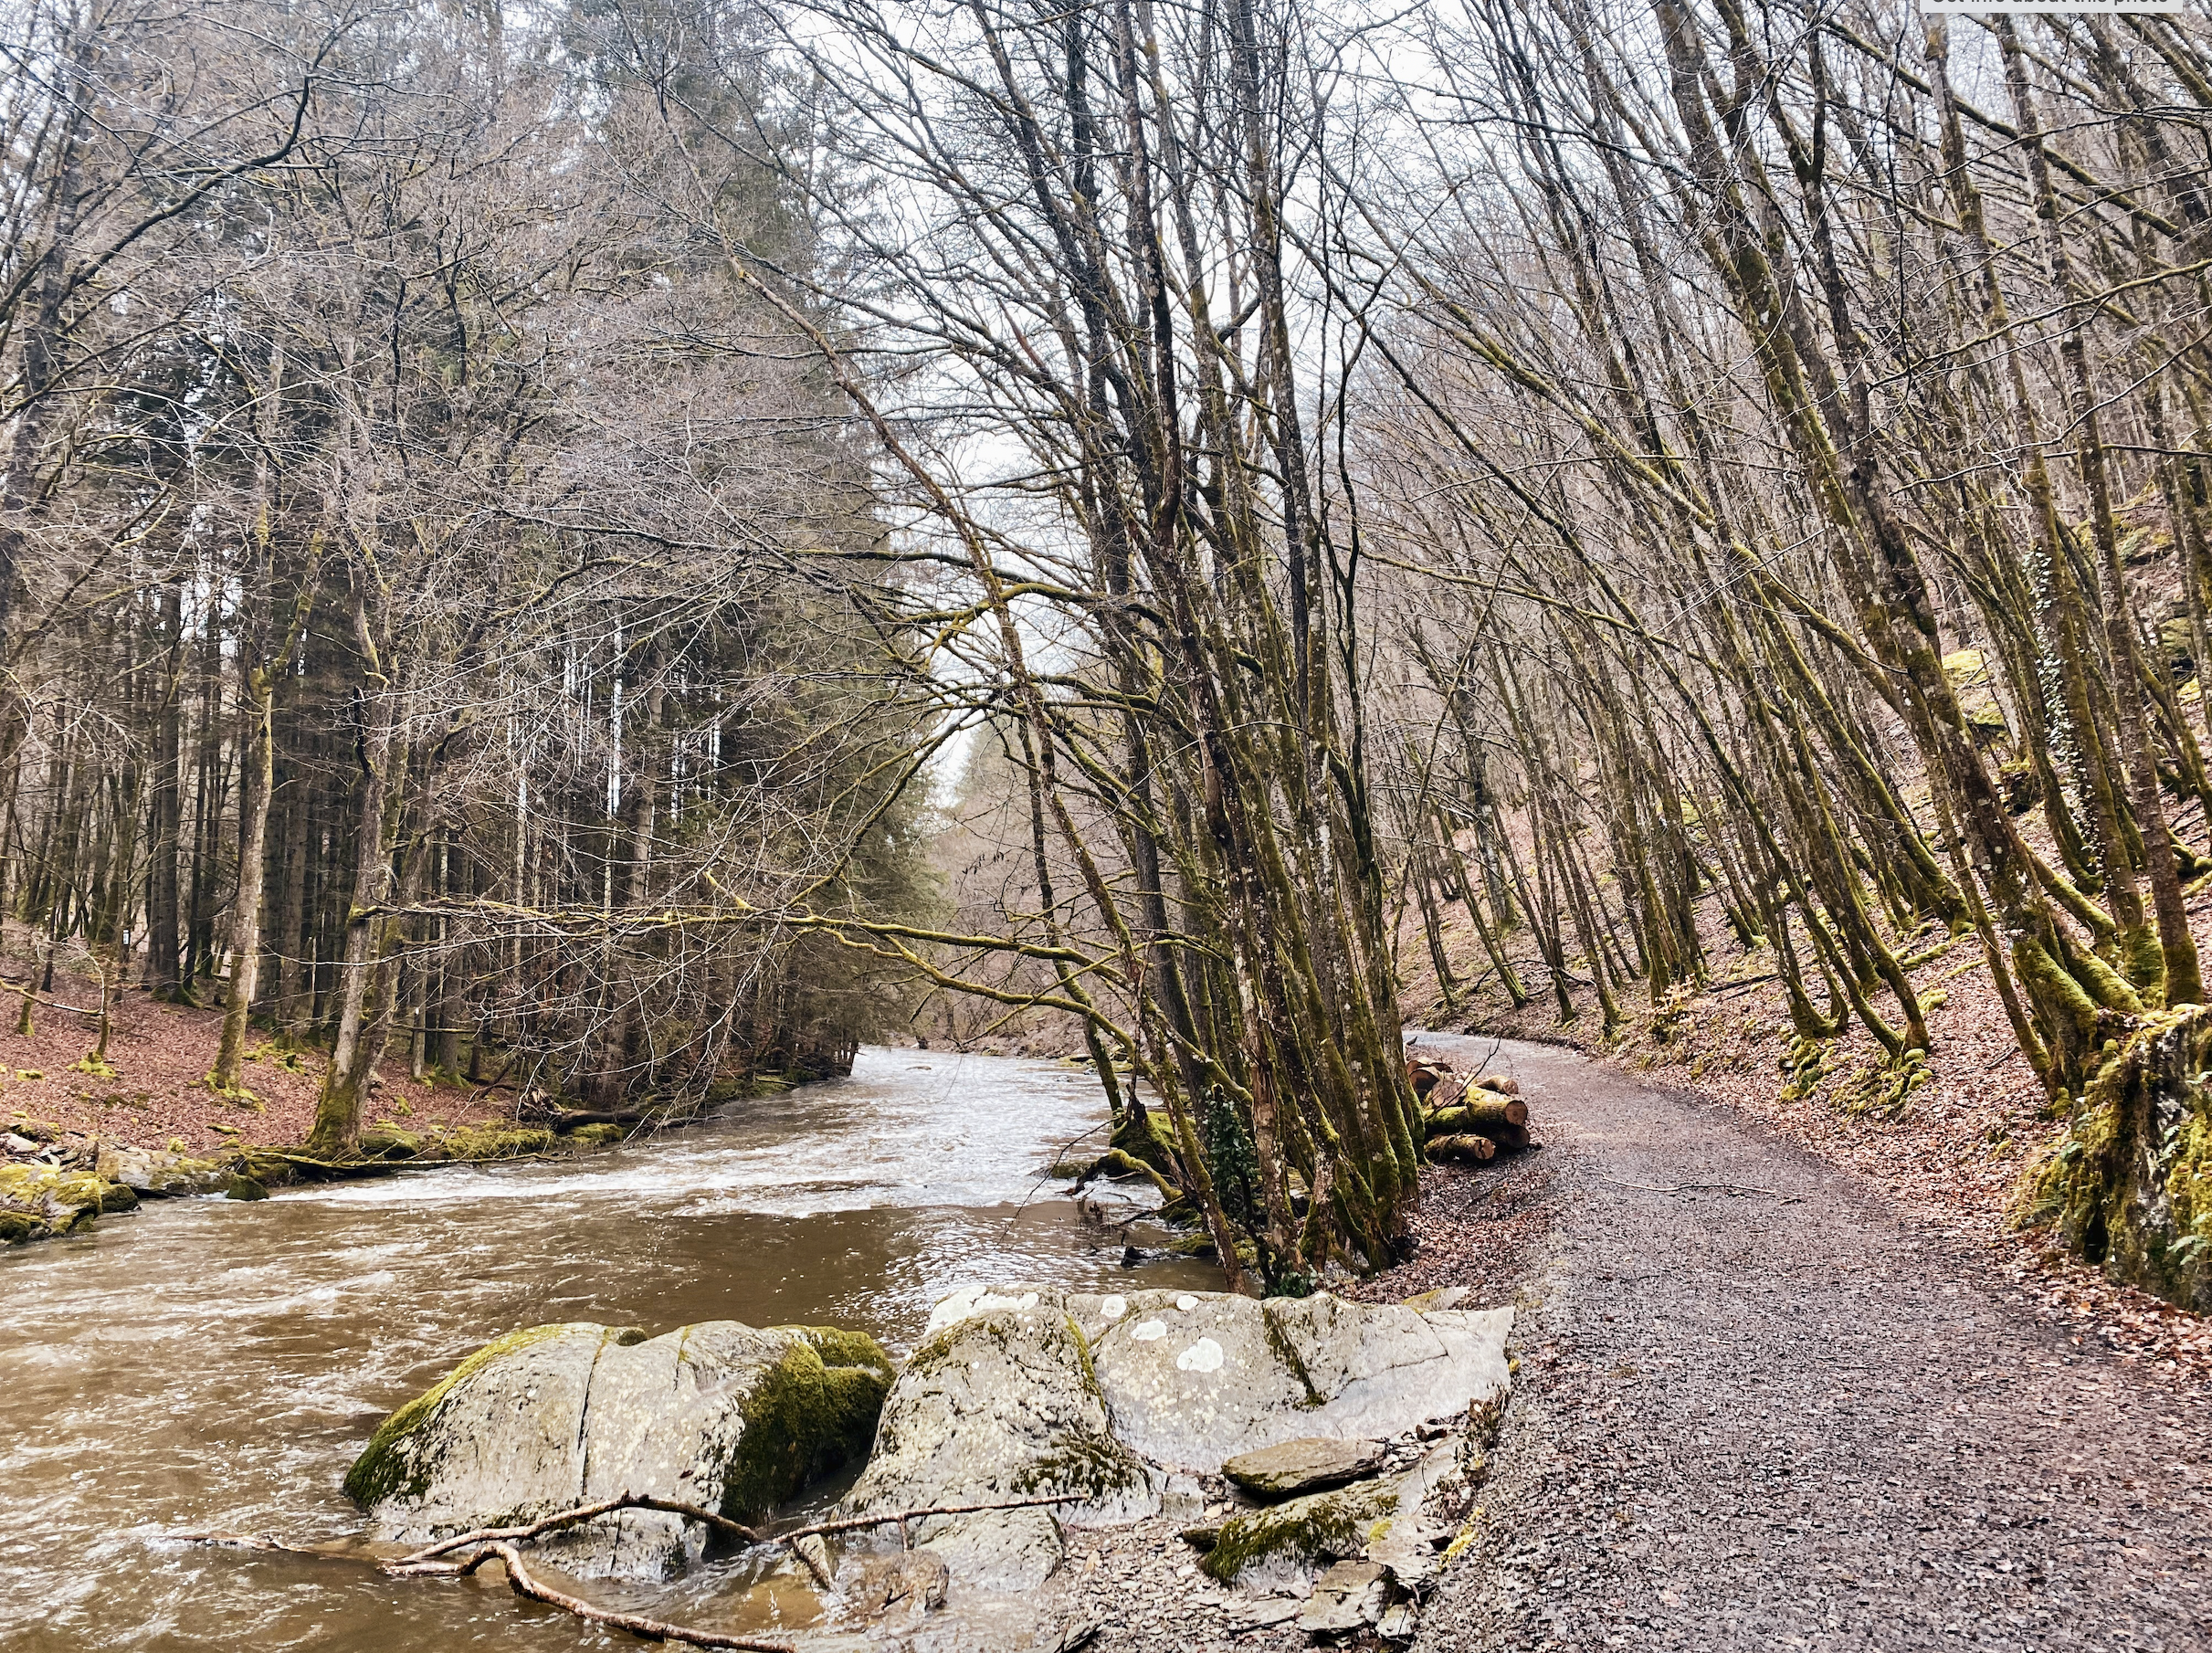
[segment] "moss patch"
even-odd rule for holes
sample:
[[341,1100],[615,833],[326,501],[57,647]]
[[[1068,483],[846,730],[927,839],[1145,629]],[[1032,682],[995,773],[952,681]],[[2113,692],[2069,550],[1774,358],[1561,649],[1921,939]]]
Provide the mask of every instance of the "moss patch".
[[2091,1081],[2066,1138],[2030,1166],[2014,1203],[2013,1216],[2023,1227],[2054,1221],[2072,1248],[2112,1276],[2202,1313],[2212,1310],[2212,1007],[2190,1006],[2147,1019]]
[[774,1329],[795,1338],[790,1350],[757,1380],[742,1414],[745,1424],[732,1461],[724,1467],[722,1514],[740,1521],[756,1521],[819,1475],[868,1453],[893,1374],[889,1355],[871,1337],[840,1329],[795,1326]]
[[456,1160],[493,1160],[558,1152],[562,1142],[550,1128],[500,1124],[462,1127],[432,1140],[422,1151],[426,1157],[442,1157]]
[[1355,1559],[1364,1554],[1373,1524],[1396,1513],[1400,1499],[1395,1483],[1375,1481],[1293,1500],[1271,1508],[1238,1516],[1224,1523],[1216,1542],[1200,1564],[1212,1578],[1233,1584],[1255,1570],[1271,1567],[1308,1573],[1332,1561]]

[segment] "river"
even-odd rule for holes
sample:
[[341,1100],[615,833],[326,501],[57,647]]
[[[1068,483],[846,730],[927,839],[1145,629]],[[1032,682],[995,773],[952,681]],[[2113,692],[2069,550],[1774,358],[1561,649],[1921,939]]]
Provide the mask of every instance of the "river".
[[[637,1646],[510,1596],[500,1580],[394,1582],[353,1563],[181,1543],[180,1532],[275,1532],[298,1542],[354,1536],[363,1524],[339,1488],[343,1472],[381,1418],[488,1338],[525,1324],[579,1319],[661,1330],[708,1319],[837,1324],[869,1331],[903,1355],[945,1290],[982,1279],[1217,1288],[1217,1270],[1182,1261],[1123,1269],[1121,1240],[1038,1179],[1064,1144],[1105,1119],[1094,1075],[1048,1062],[867,1047],[850,1077],[738,1105],[722,1119],[654,1141],[570,1160],[443,1169],[287,1192],[264,1202],[174,1201],[0,1256],[0,1647],[12,1653],[196,1649],[567,1649]],[[669,1587],[593,1586],[603,1601],[736,1632],[776,1623],[790,1596],[734,1564],[706,1568]]]

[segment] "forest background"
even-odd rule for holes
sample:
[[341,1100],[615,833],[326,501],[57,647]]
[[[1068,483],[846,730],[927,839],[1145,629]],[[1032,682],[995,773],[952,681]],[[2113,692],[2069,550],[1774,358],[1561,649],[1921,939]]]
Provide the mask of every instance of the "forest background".
[[[1238,1280],[1291,1291],[1398,1247],[1423,1155],[1398,1038],[1408,1009],[1685,1048],[1715,993],[1759,987],[1756,1064],[1839,1116],[1893,1121],[1949,1063],[2007,1061],[2034,1101],[2003,1175],[2013,1214],[2174,1302],[2212,1307],[2212,1035],[2191,898],[2212,868],[2202,679],[2212,600],[2212,52],[2185,14],[1941,17],[1872,0],[1435,0],[1390,11],[1280,0],[877,5],[856,0],[388,4],[29,0],[9,13],[0,123],[0,890],[26,1038],[77,975],[100,1001],[80,1090],[103,1086],[121,995],[220,1007],[206,1094],[252,1106],[249,1061],[312,1069],[316,1153],[357,1152],[384,1063],[610,1113],[690,1111],[774,1076],[835,1071],[862,1037],[1077,1038],[1108,1090],[1117,1152],[1174,1184]],[[1987,1025],[1947,1033],[1930,964],[1974,965]]]

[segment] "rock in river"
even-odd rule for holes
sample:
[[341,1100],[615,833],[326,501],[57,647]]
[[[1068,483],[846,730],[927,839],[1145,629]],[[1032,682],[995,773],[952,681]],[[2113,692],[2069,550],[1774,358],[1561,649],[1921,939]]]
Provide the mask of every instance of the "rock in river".
[[870,1463],[844,1502],[853,1515],[1070,1494],[1067,1503],[930,1519],[914,1525],[919,1545],[942,1556],[958,1580],[1008,1592],[1032,1589],[1048,1576],[1064,1553],[1060,1524],[1108,1524],[1143,1518],[1158,1511],[1158,1494],[1146,1464],[1114,1437],[1078,1313],[1106,1300],[1017,1288],[1000,1294],[972,1290],[941,1304],[928,1336],[899,1377],[886,1401]]
[[[881,1346],[860,1333],[809,1326],[757,1330],[734,1321],[709,1321],[648,1339],[641,1331],[578,1322],[529,1328],[484,1345],[428,1392],[391,1415],[346,1476],[346,1491],[371,1511],[380,1538],[414,1544],[484,1526],[513,1524],[627,1490],[699,1505],[739,1521],[753,1521],[821,1473],[866,1452],[892,1374]],[[558,1566],[581,1576],[668,1576],[699,1556],[704,1534],[677,1515],[630,1510],[545,1540],[542,1550]]]

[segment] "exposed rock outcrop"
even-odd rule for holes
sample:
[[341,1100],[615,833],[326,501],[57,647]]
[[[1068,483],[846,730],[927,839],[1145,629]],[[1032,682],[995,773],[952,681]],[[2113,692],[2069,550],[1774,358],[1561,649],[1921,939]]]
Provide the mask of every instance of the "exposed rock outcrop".
[[[528,1328],[483,1346],[435,1387],[388,1417],[346,1477],[346,1490],[371,1512],[379,1537],[413,1543],[483,1526],[515,1523],[627,1490],[685,1501],[740,1521],[753,1521],[820,1474],[865,1453],[891,1377],[890,1361],[872,1338],[816,1327],[755,1328],[713,1321],[648,1339],[641,1331],[579,1322]],[[629,1510],[546,1540],[543,1553],[577,1575],[667,1576],[698,1558],[704,1542],[697,1525],[672,1514]]]
[[1124,1442],[1153,1461],[1200,1473],[1217,1473],[1227,1458],[1301,1437],[1377,1438],[1396,1435],[1429,1419],[1498,1404],[1511,1386],[1503,1350],[1512,1311],[1422,1312],[1407,1306],[1354,1303],[1323,1293],[1302,1299],[1254,1300],[1224,1294],[1144,1292],[1128,1296],[1125,1314],[1101,1335],[1092,1357],[1118,1433]]
[[[1083,1293],[1026,1286],[968,1287],[937,1304],[927,1338],[891,1390],[869,1467],[845,1502],[857,1514],[1068,1493],[1068,1503],[918,1522],[918,1542],[945,1557],[955,1583],[1020,1592],[1046,1579],[1064,1554],[1063,1525],[1111,1524],[1152,1515],[1169,1479],[1221,1472],[1229,1459],[1268,1497],[1342,1482],[1382,1468],[1381,1437],[1406,1435],[1427,1420],[1495,1410],[1511,1384],[1503,1352],[1512,1311],[1476,1312],[1350,1302],[1329,1294],[1261,1301],[1217,1292]],[[1222,1524],[1209,1569],[1223,1579],[1303,1590],[1333,1561],[1375,1561],[1396,1577],[1417,1564],[1390,1552],[1394,1511],[1417,1506],[1436,1471],[1432,1466],[1242,1514]]]

